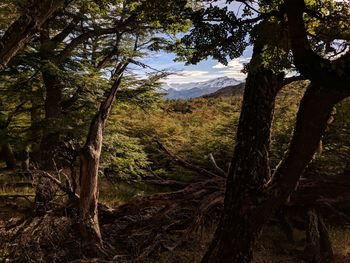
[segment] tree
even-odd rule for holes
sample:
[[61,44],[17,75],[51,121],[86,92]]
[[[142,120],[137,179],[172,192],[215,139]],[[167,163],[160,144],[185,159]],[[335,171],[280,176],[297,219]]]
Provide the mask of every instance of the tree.
[[112,108],[113,102],[120,84],[123,72],[126,68],[127,64],[122,64],[116,73],[116,79],[111,88],[105,100],[101,103],[99,111],[96,114],[91,123],[86,142],[80,154],[80,199],[79,203],[80,219],[80,230],[84,244],[87,245],[87,249],[92,249],[91,253],[97,253],[96,245],[98,249],[102,246],[102,239],[99,227],[98,218],[98,180],[99,162],[101,153],[103,136],[103,129]]
[[[87,85],[85,78],[100,78],[105,71],[111,70],[114,66],[112,62],[120,56],[121,51],[117,46],[122,45],[128,45],[127,38],[131,33],[138,32],[153,34],[162,31],[167,34],[186,28],[186,23],[177,23],[176,18],[185,13],[185,7],[186,1],[179,1],[169,2],[169,6],[165,6],[162,12],[162,17],[151,14],[154,7],[153,1],[149,3],[136,1],[128,3],[121,1],[110,1],[95,3],[95,1],[82,1],[72,5],[63,12],[44,24],[40,33],[40,37],[31,42],[31,47],[37,50],[37,53],[31,52],[31,57],[35,60],[40,62],[31,70],[39,70],[42,76],[45,90],[45,110],[43,136],[40,144],[39,161],[43,169],[54,170],[56,166],[61,166],[59,156],[65,131],[63,122],[67,121],[64,115],[72,109],[80,98],[89,91],[88,86],[102,86],[95,79]],[[151,43],[144,43],[145,48]],[[173,15],[168,11],[172,9]]]
[[[91,122],[88,135],[84,146],[80,152],[80,193],[79,208],[80,230],[83,243],[87,249],[88,253],[96,254],[101,250],[102,244],[102,239],[99,227],[98,218],[98,180],[99,162],[101,153],[104,127],[111,110],[124,73],[130,63],[138,64],[135,58],[141,54],[140,50],[146,46],[150,45],[155,41],[151,38],[156,31],[165,31],[168,29],[180,28],[184,22],[183,17],[186,1],[181,2],[179,6],[178,13],[175,13],[178,19],[167,19],[170,13],[174,16],[174,10],[170,7],[175,7],[179,4],[175,1],[168,6],[155,16],[150,18],[147,15],[144,24],[139,23],[126,34],[120,33],[117,36],[117,44],[113,49],[113,55],[108,59],[112,59],[115,53],[117,64],[112,74],[113,83],[108,92],[106,97],[101,104],[98,111]],[[136,8],[138,17],[132,19],[142,18],[148,8],[154,8],[153,3],[147,1],[144,6],[140,5]],[[134,43],[130,53],[130,46],[123,46],[122,37],[125,37],[126,41],[133,41]],[[160,24],[155,30],[151,23]],[[144,30],[150,25],[149,31]],[[137,14],[131,14],[132,17]]]
[[[270,133],[275,104],[276,95],[283,86],[283,72],[274,72],[263,64],[264,51],[263,50],[265,42],[260,40],[265,38],[258,36],[255,40],[253,54],[245,87],[242,109],[236,137],[236,144],[234,154],[231,165],[226,184],[226,191],[224,209],[223,215],[214,238],[202,262],[247,262],[252,256],[252,250],[263,225],[255,225],[257,221],[255,217],[251,217],[255,210],[259,205],[264,191],[263,187],[270,178],[271,174],[269,163]],[[268,21],[260,23],[261,28],[267,28]],[[258,30],[260,35],[267,30]]]
[[[162,43],[163,39],[156,37],[156,34],[173,35],[186,29],[188,25],[186,15],[189,8],[186,1],[169,1],[165,4],[157,0],[153,1],[79,1],[64,10],[53,18],[41,24],[40,37],[31,39],[27,49],[17,55],[3,74],[4,79],[9,79],[18,73],[28,78],[28,88],[27,92],[31,95],[38,95],[32,91],[36,88],[32,81],[36,79],[40,84],[40,89],[45,95],[45,101],[37,105],[44,108],[44,118],[42,128],[43,137],[38,151],[42,169],[55,170],[67,164],[57,161],[56,156],[62,153],[62,136],[67,143],[73,143],[81,141],[86,133],[80,129],[89,124],[90,115],[95,115],[90,125],[85,144],[79,152],[81,162],[79,215],[80,219],[80,231],[83,243],[89,252],[94,253],[100,250],[102,241],[99,229],[97,209],[98,195],[98,179],[99,165],[103,136],[103,128],[111,110],[120,85],[129,85],[128,81],[121,82],[122,75],[128,70],[127,65],[132,64],[140,67],[147,68],[139,59],[144,56],[154,43]],[[141,94],[149,92],[164,73],[160,72],[159,76],[152,76],[146,80],[140,80],[137,86],[133,85],[130,93]],[[34,110],[35,102],[31,96],[31,120],[36,121],[38,116]],[[69,121],[63,116],[73,113]],[[102,102],[98,109],[98,100]],[[158,12],[153,12],[157,8]]]
[[[285,25],[284,14],[288,16],[288,28],[292,45],[293,57],[298,71],[313,82],[304,96],[299,109],[297,120],[292,141],[288,152],[271,177],[268,164],[269,134],[270,124],[273,112],[274,92],[269,92],[269,85],[273,89],[275,81],[269,77],[269,71],[262,73],[259,80],[254,77],[254,71],[249,71],[240,121],[237,136],[237,142],[231,167],[226,184],[225,206],[223,214],[213,240],[202,262],[251,262],[253,246],[263,225],[275,210],[284,203],[295,188],[302,172],[313,157],[326,126],[333,107],[336,103],[349,96],[349,76],[342,73],[349,68],[349,53],[334,61],[322,58],[313,51],[308,39],[302,14],[306,9],[303,1],[287,1],[282,5],[266,2],[262,2],[260,6],[261,13],[256,18],[243,20],[236,17],[232,12],[216,7],[211,7],[205,11],[201,12],[195,21],[196,28],[184,40],[187,45],[197,47],[196,51],[191,53],[190,62],[195,62],[204,57],[211,55],[224,62],[227,55],[233,57],[238,55],[229,48],[236,45],[244,47],[245,39],[244,27],[248,24],[264,19],[276,24]],[[275,70],[272,64],[261,59],[257,64],[268,70]],[[286,60],[276,60],[278,68],[283,69]],[[253,65],[254,58],[257,54],[257,37],[254,42]],[[278,51],[280,41],[275,41],[272,51]],[[254,8],[244,1],[247,13]],[[288,49],[282,49],[278,56],[288,54]],[[311,11],[320,10],[318,6],[307,9]],[[269,57],[268,49],[265,49],[265,59]],[[234,40],[236,44],[224,41],[224,39]],[[219,47],[215,48],[211,43],[220,43]],[[344,20],[338,13],[337,20]],[[263,132],[257,129],[260,123]],[[206,21],[215,21],[216,23],[206,23]],[[209,43],[202,40],[209,38]],[[263,40],[268,44],[268,37]],[[249,110],[256,114],[248,114]],[[262,95],[256,97],[250,94]],[[214,32],[223,32],[218,35]],[[326,15],[321,19],[327,19]],[[259,28],[255,28],[260,34]],[[265,81],[269,83],[261,85]],[[303,148],[302,153],[298,152]]]
[[2,37],[0,41],[0,69],[3,69],[14,55],[19,51],[40,28],[51,15],[57,10],[62,7],[65,2],[64,0],[50,0],[40,1],[34,0],[36,1],[31,1],[29,6],[25,7],[25,12],[7,29],[5,33]]

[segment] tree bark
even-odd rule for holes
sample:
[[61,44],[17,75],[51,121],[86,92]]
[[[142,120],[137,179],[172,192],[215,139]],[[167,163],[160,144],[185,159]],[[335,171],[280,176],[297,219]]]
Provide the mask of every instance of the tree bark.
[[319,86],[336,87],[350,86],[350,74],[346,73],[350,71],[350,53],[349,51],[335,60],[329,60],[322,57],[312,50],[308,37],[303,16],[306,8],[304,0],[286,0],[283,9],[287,16],[288,20],[288,27],[290,38],[291,47],[293,54],[294,63],[301,74],[306,78],[310,80],[315,84]]
[[44,122],[45,128],[43,131],[43,137],[40,144],[40,164],[43,169],[49,170],[53,170],[56,168],[56,164],[58,164],[57,155],[59,150],[60,142],[60,132],[62,120],[62,110],[61,106],[62,98],[62,81],[59,75],[59,70],[52,62],[48,61],[43,65],[42,70],[41,69],[44,82],[46,94],[45,101],[45,115]]
[[[263,149],[257,141],[257,137],[263,142],[264,135],[255,130],[258,122],[266,123],[270,119],[263,116],[261,112],[249,113],[249,101],[256,103],[252,107],[258,109],[259,105],[265,105],[266,101],[274,99],[271,94],[261,92],[261,96],[256,98],[248,96],[251,83],[249,74],[243,104],[232,168],[228,177],[226,189],[224,213],[211,244],[202,262],[219,263],[229,262],[244,263],[251,262],[253,246],[263,225],[278,207],[285,203],[289,196],[296,187],[301,174],[312,159],[327,126],[327,122],[336,103],[350,95],[348,74],[338,74],[348,66],[349,53],[335,62],[330,62],[317,56],[311,49],[308,43],[302,16],[303,6],[303,0],[287,0],[289,6],[286,10],[288,17],[289,29],[295,63],[301,73],[315,83],[308,89],[303,98],[298,112],[296,125],[289,150],[284,159],[278,167],[270,181],[264,185],[267,173],[263,166],[267,158],[264,153],[268,146],[265,138],[266,145]],[[262,90],[264,78],[256,83],[259,87],[256,91]],[[269,109],[263,107],[259,109],[268,113]],[[265,91],[269,90],[266,86]]]
[[22,15],[9,27],[0,41],[0,70],[5,67],[10,60],[29,40],[40,28],[50,16],[64,4],[65,0],[34,0],[33,5],[29,7],[26,13]]
[[121,81],[123,71],[126,69],[127,63],[119,67],[117,78],[113,84],[105,100],[101,104],[99,110],[92,120],[86,142],[80,153],[80,197],[79,201],[80,231],[84,248],[92,255],[98,253],[102,246],[102,239],[99,226],[98,217],[98,198],[99,194],[98,187],[98,180],[99,160],[101,152],[103,136],[103,128],[111,110],[116,93]]
[[328,231],[323,221],[322,216],[318,214],[315,210],[310,210],[308,213],[308,225],[306,233],[306,238],[307,244],[305,248],[305,256],[306,262],[311,263],[326,263],[331,262],[333,255],[333,251],[331,246],[330,237],[329,239]]
[[270,141],[270,132],[274,109],[275,100],[278,90],[282,87],[283,79],[283,74],[276,75],[272,71],[265,68],[260,62],[260,56],[262,52],[262,46],[259,44],[255,44],[251,64],[256,65],[257,68],[250,68],[245,87],[242,109],[237,135],[237,143],[235,149],[231,168],[227,180],[223,215],[217,229],[213,240],[206,254],[202,260],[202,263],[216,263],[237,262],[241,263],[250,262],[253,252],[253,248],[261,227],[254,224],[253,216],[257,206],[260,204],[264,185],[270,178],[269,158],[268,156]]
[[4,157],[7,169],[15,169],[16,167],[16,159],[13,152],[11,145],[7,142],[2,146],[2,150]]
[[[284,159],[277,168],[272,178],[260,192],[254,191],[250,193],[237,185],[232,192],[237,194],[232,200],[238,205],[231,204],[232,210],[227,209],[228,204],[227,193],[225,199],[225,208],[223,220],[221,221],[212,244],[202,262],[250,262],[252,258],[252,247],[263,225],[278,208],[285,203],[290,195],[296,187],[301,174],[312,159],[324,132],[327,127],[327,122],[335,104],[350,95],[350,90],[335,90],[311,86],[306,92],[303,98],[298,112],[296,125],[289,150]],[[252,186],[246,185],[244,186],[249,189]],[[240,183],[236,178],[235,183]],[[236,189],[240,189],[241,194]]]

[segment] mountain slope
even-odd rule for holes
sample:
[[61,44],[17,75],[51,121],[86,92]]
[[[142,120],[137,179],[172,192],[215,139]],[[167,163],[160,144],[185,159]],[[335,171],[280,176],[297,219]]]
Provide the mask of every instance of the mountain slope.
[[197,82],[181,84],[169,84],[163,87],[162,93],[163,92],[168,94],[164,97],[167,99],[187,99],[191,98],[200,97],[204,95],[212,93],[222,88],[229,86],[233,86],[239,84],[240,82],[232,78],[224,77],[220,77],[222,78],[218,78],[203,82]]
[[244,91],[245,83],[240,83],[240,84],[232,86],[228,86],[220,89],[212,93],[204,95],[203,97],[206,98],[216,98],[220,97],[239,96],[243,96]]

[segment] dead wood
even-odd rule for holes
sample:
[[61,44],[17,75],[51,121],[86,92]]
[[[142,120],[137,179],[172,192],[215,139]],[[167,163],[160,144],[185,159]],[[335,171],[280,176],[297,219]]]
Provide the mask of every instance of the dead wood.
[[0,201],[13,200],[22,198],[26,200],[31,203],[33,201],[29,198],[32,198],[36,196],[33,194],[3,194],[1,195],[0,196]]
[[157,144],[160,150],[171,158],[173,161],[186,168],[196,172],[201,175],[205,175],[211,177],[225,177],[223,174],[219,173],[219,175],[210,171],[207,170],[199,166],[193,164],[175,155],[171,152],[157,139],[155,139],[155,141]]

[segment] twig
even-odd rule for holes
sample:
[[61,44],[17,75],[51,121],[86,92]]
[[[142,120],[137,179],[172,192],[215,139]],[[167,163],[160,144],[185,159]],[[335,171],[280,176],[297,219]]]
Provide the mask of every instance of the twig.
[[218,166],[212,153],[211,152],[208,156],[209,159],[212,164],[217,172],[224,177],[227,177],[227,173]]
[[198,166],[192,164],[176,156],[167,149],[159,140],[155,139],[155,141],[160,149],[172,158],[172,160],[184,167],[199,173],[201,174],[203,173],[210,176],[211,177],[224,177],[220,174],[215,174],[210,171],[207,170]]
[[63,192],[67,193],[70,197],[75,197],[73,198],[78,199],[80,198],[78,194],[74,193],[71,189],[63,185],[62,182],[55,178],[47,172],[45,171],[36,171],[42,174],[41,175],[49,179],[57,185]]

